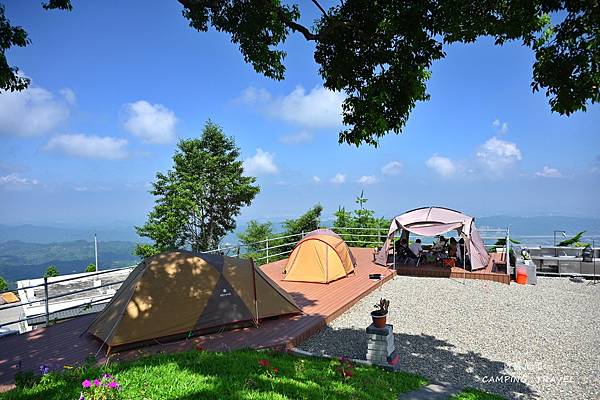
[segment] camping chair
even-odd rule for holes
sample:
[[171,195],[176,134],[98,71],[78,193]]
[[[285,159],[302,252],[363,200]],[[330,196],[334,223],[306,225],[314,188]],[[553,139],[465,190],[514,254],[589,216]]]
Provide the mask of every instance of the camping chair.
[[415,262],[415,266],[418,267],[420,263],[421,259],[421,255],[418,256],[413,253],[409,248],[402,246],[401,245],[398,249],[398,258],[401,262],[403,264],[407,264],[408,261],[411,260]]

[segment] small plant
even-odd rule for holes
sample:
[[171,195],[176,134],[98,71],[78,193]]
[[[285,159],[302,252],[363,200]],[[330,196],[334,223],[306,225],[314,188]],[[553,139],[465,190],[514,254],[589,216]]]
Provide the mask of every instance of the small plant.
[[42,364],[39,368],[40,373],[42,376],[47,375],[50,371],[50,369],[48,365]]
[[119,396],[120,386],[115,377],[110,374],[103,374],[101,379],[92,379],[94,380],[85,379],[81,384],[83,389],[80,396],[79,400],[113,400],[118,399]]
[[33,387],[37,383],[39,379],[32,370],[28,370],[26,371],[20,371],[16,373],[14,378],[15,386],[22,389],[27,388]]
[[346,380],[353,376],[353,370],[354,366],[352,362],[351,358],[350,358],[346,356],[343,356],[339,358],[339,364],[336,368],[336,369],[340,374],[343,379]]
[[560,247],[586,247],[590,245],[589,243],[581,242],[581,240],[582,236],[587,232],[585,231],[581,231],[572,237],[568,239],[566,239],[560,242],[557,246]]
[[375,311],[371,314],[375,315],[384,316],[382,315],[387,315],[390,302],[388,302],[390,301],[383,298],[382,297],[378,303],[374,305]]
[[275,367],[271,367],[269,360],[265,359],[261,359],[257,362],[261,368],[262,372],[263,373],[269,378],[271,389],[274,390],[275,386],[273,382],[274,378],[279,374],[279,368]]

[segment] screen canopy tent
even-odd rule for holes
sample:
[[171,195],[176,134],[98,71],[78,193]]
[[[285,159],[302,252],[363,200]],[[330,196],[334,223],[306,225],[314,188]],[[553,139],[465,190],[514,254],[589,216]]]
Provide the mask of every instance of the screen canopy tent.
[[392,220],[385,243],[376,256],[376,263],[383,265],[388,265],[388,253],[397,232],[401,232],[402,237],[408,239],[409,232],[422,236],[436,236],[452,231],[456,231],[465,241],[467,256],[469,256],[471,265],[471,270],[475,270],[485,268],[488,264],[490,256],[487,251],[480,235],[476,228],[473,217],[468,216],[451,209],[439,207],[425,207],[412,210],[396,217]]
[[289,257],[284,272],[286,281],[299,281],[306,282],[327,283],[347,276],[354,271],[356,264],[355,258],[347,245],[343,239],[333,231],[326,229],[318,229],[307,234],[298,242]]
[[173,251],[160,254],[146,259],[133,270],[104,309],[86,330],[107,344],[109,348],[120,347],[131,347],[161,338],[177,338],[255,324],[261,319],[282,315],[300,313],[300,309],[289,295],[249,260],[215,254],[197,253],[186,251]]

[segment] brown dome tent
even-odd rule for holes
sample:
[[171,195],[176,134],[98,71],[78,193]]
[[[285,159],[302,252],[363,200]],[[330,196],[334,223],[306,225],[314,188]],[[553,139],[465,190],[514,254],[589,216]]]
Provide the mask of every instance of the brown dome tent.
[[259,319],[302,312],[291,297],[249,260],[228,257],[214,254],[194,253],[186,251],[172,251],[146,259],[134,269],[105,308],[86,329],[111,347],[138,344],[160,338],[176,338],[257,323]]
[[289,258],[284,271],[286,281],[296,281],[326,283],[342,278],[353,272],[356,265],[355,258],[347,245],[339,235],[332,231],[327,229],[320,229],[311,232],[304,236],[296,245]]

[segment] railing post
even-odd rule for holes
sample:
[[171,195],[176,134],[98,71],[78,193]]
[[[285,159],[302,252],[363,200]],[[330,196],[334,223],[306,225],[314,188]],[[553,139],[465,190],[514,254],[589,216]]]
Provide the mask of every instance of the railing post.
[[268,265],[269,261],[269,239],[267,236],[266,243],[266,262]]
[[45,325],[48,326],[49,324],[49,301],[48,278],[44,276],[44,291],[45,311]]

